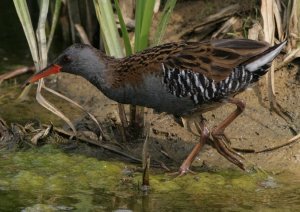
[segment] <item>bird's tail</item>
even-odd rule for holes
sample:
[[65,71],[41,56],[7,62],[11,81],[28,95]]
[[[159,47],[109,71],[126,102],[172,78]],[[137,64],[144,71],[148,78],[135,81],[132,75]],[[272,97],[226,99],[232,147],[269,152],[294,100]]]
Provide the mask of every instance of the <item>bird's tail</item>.
[[283,49],[287,42],[287,40],[286,40],[281,43],[273,46],[268,49],[260,54],[250,59],[244,63],[244,65],[245,69],[256,74],[261,76],[261,75],[265,74],[268,68],[270,67],[271,63],[274,59],[281,51]]

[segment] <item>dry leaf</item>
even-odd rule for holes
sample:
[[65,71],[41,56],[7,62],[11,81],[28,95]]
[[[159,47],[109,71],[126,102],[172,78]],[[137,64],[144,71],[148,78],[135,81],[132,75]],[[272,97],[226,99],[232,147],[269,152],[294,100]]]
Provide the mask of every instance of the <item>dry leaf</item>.
[[263,28],[262,27],[260,23],[257,22],[253,24],[252,28],[249,29],[248,34],[248,39],[257,40],[264,40]]
[[280,41],[282,41],[284,37],[283,35],[282,20],[280,13],[279,7],[278,7],[277,3],[274,3],[273,6],[273,10],[275,18],[276,25],[277,27],[277,31],[279,38]]
[[53,127],[53,125],[49,125],[47,128],[42,130],[36,134],[31,138],[31,142],[32,144],[37,145],[39,140],[43,139],[48,136],[51,131],[52,131]]
[[265,41],[269,42],[272,45],[274,42],[274,31],[275,33],[274,14],[273,10],[274,8],[274,1],[266,0],[262,0],[261,7],[261,13],[263,20],[263,29],[265,37]]

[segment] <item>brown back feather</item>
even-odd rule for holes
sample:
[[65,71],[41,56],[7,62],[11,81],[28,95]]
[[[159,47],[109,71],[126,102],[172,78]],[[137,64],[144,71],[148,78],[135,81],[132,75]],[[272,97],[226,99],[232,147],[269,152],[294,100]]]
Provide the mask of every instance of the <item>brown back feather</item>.
[[113,65],[114,73],[110,76],[112,85],[114,87],[118,87],[123,83],[138,84],[145,74],[162,74],[162,63],[168,68],[177,68],[183,70],[188,70],[200,73],[213,80],[220,81],[230,75],[234,68],[253,57],[263,52],[269,48],[269,43],[243,39],[225,39],[223,40],[216,40],[201,42],[191,42],[169,43],[159,46],[147,49],[139,53],[119,60]]

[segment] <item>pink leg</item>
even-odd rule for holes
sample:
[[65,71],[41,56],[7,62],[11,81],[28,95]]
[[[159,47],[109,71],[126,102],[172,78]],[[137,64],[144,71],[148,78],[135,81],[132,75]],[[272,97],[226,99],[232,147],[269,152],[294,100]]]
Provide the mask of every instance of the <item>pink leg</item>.
[[244,164],[235,156],[237,156],[241,158],[243,157],[240,155],[228,146],[230,143],[229,139],[225,136],[224,131],[244,110],[245,108],[245,103],[240,100],[232,98],[231,97],[228,101],[228,102],[236,105],[237,109],[233,112],[223,121],[216,127],[213,130],[211,134],[212,134],[213,140],[214,145],[218,152],[225,157],[225,158],[239,167],[244,170]]
[[189,169],[192,163],[195,159],[196,157],[199,153],[203,146],[204,146],[210,135],[210,133],[208,129],[205,125],[205,121],[202,116],[199,125],[199,126],[201,133],[200,140],[198,144],[196,144],[192,151],[184,161],[180,167],[179,170],[179,176],[181,176],[187,173],[187,172],[191,172],[190,169]]

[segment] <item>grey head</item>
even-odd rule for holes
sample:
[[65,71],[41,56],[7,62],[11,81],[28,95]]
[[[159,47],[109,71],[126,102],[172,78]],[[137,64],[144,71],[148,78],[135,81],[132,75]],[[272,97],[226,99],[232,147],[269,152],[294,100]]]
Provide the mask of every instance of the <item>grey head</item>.
[[91,73],[96,71],[98,72],[103,69],[105,68],[105,61],[102,53],[93,47],[89,45],[83,44],[74,44],[63,51],[63,53],[58,56],[52,63],[62,67],[60,71],[72,74],[79,75],[83,77],[85,77]]
[[53,63],[48,66],[44,69],[32,76],[27,82],[27,84],[32,83],[40,79],[56,73],[63,72],[81,76],[85,78],[90,81],[94,78],[96,74],[100,77],[106,69],[107,65],[107,57],[102,53],[100,51],[89,45],[83,44],[74,44],[62,52],[53,62]]

